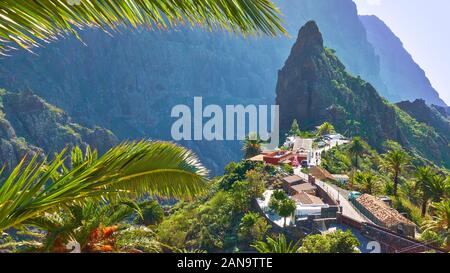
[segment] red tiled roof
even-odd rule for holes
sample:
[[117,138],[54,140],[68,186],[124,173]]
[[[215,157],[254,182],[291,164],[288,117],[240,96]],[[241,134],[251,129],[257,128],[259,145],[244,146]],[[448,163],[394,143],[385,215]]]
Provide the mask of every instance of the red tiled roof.
[[381,222],[387,224],[385,225],[390,226],[400,224],[404,224],[413,225],[415,224],[400,214],[399,212],[385,204],[384,202],[377,198],[371,195],[363,194],[355,200],[365,208],[376,218]]
[[333,175],[326,170],[322,168],[317,166],[314,166],[310,168],[310,174],[316,178],[320,180],[324,180],[327,179],[331,180],[335,180],[335,176],[334,178]]

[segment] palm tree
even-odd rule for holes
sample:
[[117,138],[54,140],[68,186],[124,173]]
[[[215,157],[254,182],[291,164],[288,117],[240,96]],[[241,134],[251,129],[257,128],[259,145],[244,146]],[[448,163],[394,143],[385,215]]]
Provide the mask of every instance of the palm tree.
[[433,231],[441,235],[445,242],[447,246],[447,248],[450,247],[450,198],[438,203],[433,203],[432,206],[434,210],[434,215],[432,219],[425,221],[423,225],[424,231]]
[[135,214],[141,215],[141,211],[138,204],[130,200],[122,200],[117,203],[95,202],[82,202],[78,204],[70,204],[67,208],[51,213],[47,213],[43,215],[29,220],[28,224],[46,232],[47,235],[44,241],[43,247],[39,250],[55,252],[67,252],[66,244],[70,241],[74,241],[79,244],[81,252],[111,251],[113,247],[110,241],[112,235],[119,229],[118,224]]
[[349,150],[348,150],[351,157],[354,157],[354,160],[356,169],[360,168],[359,167],[358,161],[361,156],[365,153],[366,149],[364,141],[359,137],[355,137],[352,141],[349,146]]
[[371,195],[376,193],[378,191],[379,187],[379,181],[377,177],[372,173],[368,172],[367,173],[357,172],[354,177],[355,181],[358,185],[363,193],[371,194]]
[[401,174],[407,166],[409,161],[409,157],[407,153],[402,149],[392,149],[388,153],[384,155],[384,159],[381,164],[381,168],[386,171],[391,173],[393,177],[393,181],[394,185],[393,193],[396,197],[397,195],[399,180]]
[[288,136],[301,136],[302,133],[299,126],[297,119],[294,119],[292,123],[290,131],[288,132]]
[[290,242],[288,243],[285,236],[281,233],[276,239],[270,238],[272,237],[267,237],[267,242],[261,241],[256,241],[254,245],[251,246],[256,249],[259,253],[297,253],[300,245],[301,241],[295,242],[297,243]]
[[295,201],[291,199],[288,198],[281,201],[280,202],[277,210],[277,214],[284,218],[284,222],[283,226],[286,227],[286,223],[287,217],[292,216],[296,210],[297,207]]
[[248,159],[260,154],[262,151],[262,146],[264,142],[262,141],[258,135],[254,134],[251,134],[245,138],[244,143],[242,150],[244,151],[244,155],[246,159]]
[[431,168],[427,166],[418,168],[416,172],[416,188],[420,189],[421,194],[422,198],[422,217],[426,216],[428,203],[431,200],[437,202],[447,197],[449,184],[448,184],[445,177],[435,173]]
[[415,175],[416,179],[416,188],[420,189],[421,190],[422,200],[422,206],[421,210],[422,216],[423,217],[426,215],[428,202],[431,198],[431,194],[430,187],[433,175],[434,176],[435,175],[432,169],[428,166],[424,167],[419,167],[417,170]]
[[181,1],[167,0],[63,0],[56,1],[48,0],[19,1],[15,0],[2,0],[0,4],[0,55],[17,46],[30,50],[40,44],[55,40],[66,34],[72,33],[79,39],[78,30],[87,27],[96,27],[105,31],[116,30],[122,25],[137,28],[142,26],[152,29],[179,25],[202,26],[209,30],[220,29],[246,34],[265,34],[274,36],[280,33],[287,33],[280,22],[279,11],[270,0],[238,0],[228,1],[206,0],[185,0]]
[[346,123],[347,130],[346,133],[347,136],[351,137],[355,136],[359,134],[360,130],[361,123],[355,120],[347,120]]
[[23,224],[27,221],[45,212],[53,212],[62,206],[88,200],[115,200],[119,198],[140,196],[146,194],[172,198],[192,198],[205,191],[207,171],[190,151],[182,147],[170,143],[145,141],[123,143],[112,149],[98,159],[91,155],[80,164],[75,166],[70,170],[65,167],[65,150],[58,154],[49,162],[38,162],[37,156],[33,157],[27,165],[24,158],[0,186],[0,231]]
[[319,127],[317,133],[318,136],[322,136],[334,133],[335,132],[335,128],[334,127],[331,123],[327,122],[325,122],[320,126]]

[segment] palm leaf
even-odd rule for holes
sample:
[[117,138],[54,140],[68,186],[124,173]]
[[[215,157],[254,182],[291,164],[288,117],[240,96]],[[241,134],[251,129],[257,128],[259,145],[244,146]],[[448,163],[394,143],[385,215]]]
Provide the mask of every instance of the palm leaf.
[[102,199],[128,195],[139,196],[147,194],[170,198],[182,198],[189,199],[204,192],[206,184],[207,171],[190,151],[171,143],[145,141],[124,143],[112,149],[99,159],[86,161],[75,168],[58,173],[65,161],[65,150],[59,154],[48,164],[38,162],[35,156],[26,167],[23,160],[13,171],[0,188],[0,231],[19,224],[43,212],[68,204],[94,198]]
[[120,25],[136,28],[142,26],[152,29],[157,28],[164,28],[181,24],[186,24],[192,26],[201,26],[209,30],[220,29],[246,34],[260,34],[275,35],[286,32],[281,24],[279,17],[279,11],[270,0],[132,0],[1,0],[0,5],[0,54],[4,54],[8,50],[17,46],[27,49],[55,40],[64,35],[71,33],[78,37],[78,30],[87,27],[95,27],[105,30],[117,30]]

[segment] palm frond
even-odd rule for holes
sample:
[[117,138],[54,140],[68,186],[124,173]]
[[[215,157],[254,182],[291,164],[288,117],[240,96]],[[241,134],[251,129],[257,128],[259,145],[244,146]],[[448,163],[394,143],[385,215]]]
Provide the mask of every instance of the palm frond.
[[192,152],[175,144],[162,142],[141,141],[124,143],[112,149],[100,158],[94,161],[88,160],[71,170],[58,174],[65,161],[65,151],[59,154],[49,163],[38,163],[35,156],[26,167],[23,160],[13,171],[0,188],[0,230],[17,225],[43,212],[59,207],[63,205],[94,198],[103,199],[108,197],[129,195],[140,196],[147,194],[170,198],[180,198],[189,199],[204,192],[206,184],[207,171]]
[[279,11],[270,0],[127,0],[1,0],[0,5],[0,54],[4,54],[8,50],[17,46],[27,49],[55,40],[64,35],[71,33],[79,38],[78,30],[87,27],[96,27],[105,30],[117,30],[120,25],[136,28],[142,26],[152,29],[187,24],[193,26],[200,26],[209,30],[220,29],[246,34],[265,34],[274,36],[280,33],[286,33],[279,19]]

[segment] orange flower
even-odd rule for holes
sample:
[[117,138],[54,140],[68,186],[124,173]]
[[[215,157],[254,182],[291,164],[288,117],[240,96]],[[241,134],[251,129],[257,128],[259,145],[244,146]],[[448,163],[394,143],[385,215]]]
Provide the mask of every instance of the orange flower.
[[104,252],[109,252],[113,251],[113,247],[110,245],[105,245],[101,246],[101,251]]
[[102,229],[104,230],[102,230],[104,238],[107,238],[111,236],[112,234],[113,233],[118,230],[118,227],[116,226],[112,226],[110,227],[106,227]]

